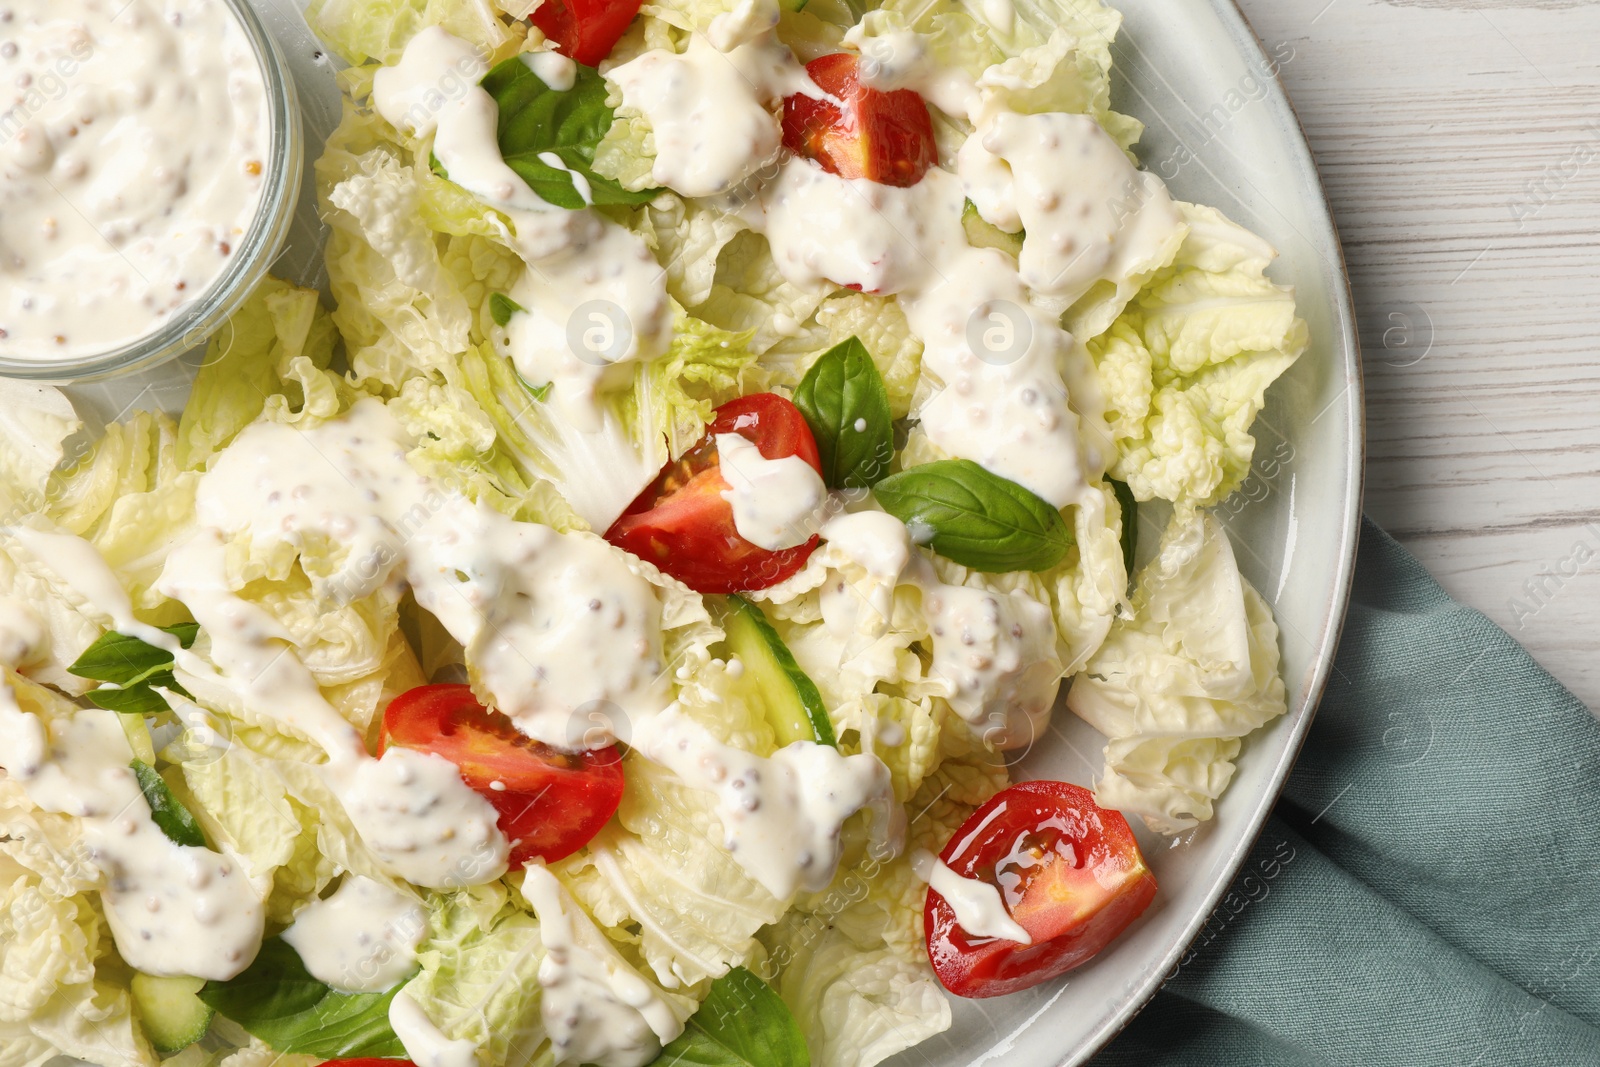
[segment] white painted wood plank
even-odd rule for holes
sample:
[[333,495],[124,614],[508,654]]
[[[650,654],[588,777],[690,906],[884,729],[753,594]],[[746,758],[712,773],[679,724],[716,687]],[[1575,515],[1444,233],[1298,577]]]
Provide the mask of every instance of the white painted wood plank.
[[1417,553],[1454,596],[1488,613],[1591,706],[1600,707],[1600,436],[1600,60],[1600,5],[1567,0],[1241,0],[1263,41],[1294,50],[1281,72],[1306,128],[1342,233],[1362,325],[1369,417],[1367,511]]

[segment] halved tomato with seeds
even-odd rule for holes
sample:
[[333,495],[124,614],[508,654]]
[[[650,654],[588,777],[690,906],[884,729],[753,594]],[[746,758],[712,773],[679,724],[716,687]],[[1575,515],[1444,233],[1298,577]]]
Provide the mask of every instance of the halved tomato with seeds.
[[887,185],[909,187],[920,181],[929,168],[937,164],[938,156],[930,114],[921,96],[913,90],[880,91],[860,83],[860,57],[853,53],[837,53],[819,57],[806,66],[807,72],[818,87],[841,103],[798,94],[785,98],[783,118],[784,145],[794,153],[816,161],[826,170],[845,178],[864,178]]
[[1004,789],[977,810],[953,835],[940,857],[956,874],[996,885],[1010,916],[1030,934],[1032,944],[970,936],[958,923],[951,905],[931,887],[926,895],[924,916],[928,955],[938,978],[950,992],[969,998],[989,998],[1029,988],[1085,963],[1124,931],[1147,908],[1158,888],[1123,815],[1097,806],[1088,790],[1060,781],[1028,781]]
[[615,746],[595,751],[568,753],[523,736],[508,717],[479,703],[468,684],[439,684],[413,688],[392,700],[385,711],[378,755],[391,745],[436,754],[456,765],[464,782],[490,802],[499,814],[498,826],[512,844],[509,863],[516,870],[535,858],[551,863],[572,854],[593,838],[617,810],[625,786],[620,753]]
[[675,462],[668,464],[604,535],[607,541],[653,564],[698,592],[722,594],[763,589],[783,581],[802,567],[820,539],[815,535],[796,547],[772,551],[753,544],[738,533],[731,504],[721,495],[731,487],[722,475],[716,440],[718,434],[736,433],[754,443],[764,459],[775,460],[797,455],[821,474],[820,459],[812,432],[799,410],[788,399],[769,392],[742,397],[718,407],[704,437]]

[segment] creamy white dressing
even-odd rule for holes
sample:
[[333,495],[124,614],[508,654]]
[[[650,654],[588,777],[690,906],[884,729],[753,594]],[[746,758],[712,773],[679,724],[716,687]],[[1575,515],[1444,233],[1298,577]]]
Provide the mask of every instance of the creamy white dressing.
[[104,352],[149,334],[207,289],[228,265],[256,216],[266,180],[271,134],[264,75],[247,35],[227,5],[206,0],[9,0],[0,53],[0,286],[0,357],[33,361],[61,360]]
[[1052,317],[1033,305],[1018,280],[1013,263],[998,250],[965,248],[944,263],[941,277],[923,293],[900,300],[912,327],[924,341],[923,368],[945,386],[921,410],[922,427],[934,444],[952,455],[973,460],[989,470],[1026,487],[1058,508],[1078,501],[1087,486],[1084,459],[1080,456],[1079,419],[1063,377],[1063,368],[1088,360]]
[[410,1060],[418,1067],[480,1067],[477,1050],[472,1042],[462,1039],[451,1039],[446,1036],[408,993],[402,990],[391,1000],[387,1020]]
[[[1058,297],[1069,305],[1101,279],[1118,280],[1166,246],[1183,221],[1163,183],[1153,174],[1137,170],[1122,149],[1090,116],[1055,113],[1028,115],[1000,112],[974,134],[988,154],[1006,164],[1014,184],[1009,206],[1014,214],[988,220],[1014,232],[1018,221],[1025,232],[1020,259],[1021,280],[1033,291]],[[981,213],[986,205],[974,199]]]
[[381,402],[364,398],[342,416],[307,430],[264,422],[248,427],[223,453],[197,492],[197,509],[203,525],[262,541],[304,545],[314,538],[347,546],[344,562],[334,573],[312,578],[318,594],[343,602],[361,598],[393,582],[407,583],[418,600],[464,648],[480,683],[524,734],[566,748],[572,723],[584,708],[601,701],[636,717],[664,707],[668,698],[660,641],[660,604],[651,585],[630,569],[626,556],[589,534],[562,534],[543,526],[517,522],[417,473],[406,460],[409,438]]
[[329,753],[325,775],[364,841],[388,870],[416,884],[442,888],[490,881],[504,872],[508,848],[492,806],[463,783],[452,765],[438,757],[393,747],[378,761],[367,756],[358,733],[331,707],[276,620],[233,592],[226,564],[225,537],[247,535],[265,550],[275,543],[345,545],[343,565],[312,580],[319,595],[345,603],[402,580],[467,651],[482,684],[526,734],[565,747],[583,709],[599,703],[637,717],[663,707],[669,695],[660,650],[660,607],[652,587],[599,539],[515,522],[419,475],[404,458],[410,442],[381,401],[361,400],[344,416],[303,431],[282,424],[256,423],[239,435],[202,480],[195,499],[200,531],[171,554],[156,587],[187,606],[208,636],[214,667],[164,633],[135,621],[126,593],[92,547],[76,537],[18,529],[13,535],[110,618],[115,629],[168,649],[202,696],[208,684],[314,740]]
[[497,826],[498,814],[492,805],[464,782],[456,765],[441,756],[396,746],[386,750],[380,759],[361,758],[348,766],[329,770],[328,778],[363,842],[388,871],[416,885],[447,889],[493,881],[506,871],[509,844]]
[[[1059,316],[1098,285],[1109,282],[1121,298],[1177,246],[1183,222],[1159,178],[1137,170],[1123,151],[1089,116],[1064,114],[1020,115],[1006,107],[1003,79],[978,78],[933,61],[926,37],[870,14],[844,38],[862,53],[861,78],[876,89],[915,89],[938,108],[977,126],[953,159],[956,174],[936,167],[907,189],[838,177],[801,158],[786,159],[740,218],[766,235],[780,273],[792,284],[813,290],[845,285],[897,297],[914,331],[927,344],[923,366],[940,391],[917,413],[932,444],[1023,485],[1059,508],[1076,502],[1107,461],[1102,404],[1086,351],[1060,327]],[[987,221],[1010,233],[1026,230],[1019,262],[998,251],[969,247],[960,215],[969,198]],[[1004,0],[996,0],[985,14],[1001,27],[1015,18]]]
[[416,952],[427,932],[427,917],[419,902],[384,883],[350,873],[330,897],[311,900],[295,917],[294,921],[280,936],[295,949],[310,975],[336,989],[348,992],[383,992],[393,987],[417,970]]
[[515,230],[513,245],[529,265],[508,294],[523,310],[513,314],[505,332],[495,338],[501,351],[529,384],[553,385],[548,401],[558,407],[568,422],[581,432],[599,432],[603,419],[595,401],[599,393],[631,383],[636,363],[652,360],[665,352],[671,340],[671,304],[665,289],[665,275],[642,238],[590,209],[576,211],[514,212],[509,215]]
[[1050,607],[1018,591],[1005,594],[977,588],[944,584],[925,576],[922,580],[924,609],[931,632],[933,659],[928,675],[945,683],[946,698],[953,709],[988,742],[1002,749],[1028,746],[1042,733],[1051,713],[1064,669],[1058,653],[1056,627]]
[[[671,305],[665,289],[666,277],[643,238],[588,208],[571,211],[546,203],[503,161],[497,138],[498,105],[478,83],[488,66],[472,45],[437,26],[421,30],[407,45],[398,63],[375,72],[373,104],[390,123],[419,137],[433,136],[432,149],[451,180],[503,212],[511,222],[510,242],[528,266],[509,294],[522,309],[494,340],[528,383],[553,386],[549,400],[578,431],[595,433],[602,428],[596,393],[631,381],[631,363],[651,360],[665,352],[671,338]],[[524,53],[523,62],[551,87],[574,84],[575,67],[542,57],[553,53]],[[541,161],[566,173],[585,204],[593,200],[589,182],[553,153],[542,153]]]
[[786,899],[802,888],[818,892],[831,882],[841,858],[840,831],[846,819],[864,807],[872,807],[876,847],[886,855],[896,854],[902,846],[905,827],[904,810],[895,802],[888,768],[872,754],[845,755],[830,746],[800,740],[765,758],[720,742],[675,705],[634,727],[633,745],[649,759],[670,769],[689,785],[714,793],[725,836],[724,847],[743,870],[779,899]]
[[556,153],[552,151],[538,152],[537,157],[541,162],[555,170],[564,172],[573,186],[574,190],[587,206],[594,203],[592,186],[586,175],[571,167]]
[[105,878],[100,893],[107,921],[120,956],[132,967],[149,974],[227,980],[249,966],[259,949],[265,920],[262,903],[237,860],[202,848],[175,844],[155,823],[129,763],[135,758],[116,712],[85,708],[46,722],[21,710],[9,682],[0,681],[0,769],[22,785],[30,800],[41,809],[79,818],[88,858]]
[[986,147],[984,137],[975,134],[964,141],[958,151],[955,166],[967,199],[971,201],[983,219],[1005,232],[1014,234],[1022,231],[1023,223],[1016,204],[1016,188],[1011,169],[1007,162]]
[[916,185],[904,188],[840,177],[801,157],[785,159],[775,179],[762,188],[758,213],[750,219],[766,233],[778,271],[793,284],[810,289],[855,285],[870,293],[897,294],[916,288],[933,274],[946,249],[965,247],[965,233],[958,228],[963,197],[958,180],[935,167]]
[[[326,699],[279,624],[266,611],[231,592],[220,527],[204,526],[170,554],[156,588],[186,605],[210,640],[210,663],[194,649],[183,649],[175,637],[134,619],[130,600],[108,565],[89,543],[75,536],[14,527],[9,533],[111,622],[111,628],[172,653],[185,689],[239,704],[273,718],[318,743],[330,757],[322,772],[366,844],[390,870],[420,885],[443,889],[491,881],[504,872],[510,846],[496,827],[496,810],[455,775],[446,775],[447,762],[393,747],[378,761],[367,755],[361,736]],[[229,484],[236,466],[249,453],[230,450],[203,480],[196,499],[200,516],[218,520],[218,504],[206,502],[208,486],[246,494],[247,489]],[[298,458],[303,472],[350,487],[324,454],[284,453],[250,460],[261,467]],[[287,429],[273,424],[258,424],[252,430]],[[283,499],[260,501],[261,511]],[[379,403],[370,403],[392,421]]]
[[550,1038],[555,1062],[611,1067],[643,1067],[658,1058],[663,1046],[683,1032],[684,1023],[656,989],[631,967],[542,864],[527,866],[521,891],[538,917],[545,952],[537,975],[542,989],[540,1012]]
[[858,51],[862,58],[858,73],[862,84],[883,91],[909,90],[917,92],[929,103],[952,116],[965,116],[978,105],[974,80],[965,70],[957,66],[940,64],[932,55],[927,36],[902,26],[884,26],[891,13],[879,10],[866,13],[861,21],[844,34],[844,43]]
[[912,556],[912,545],[907,528],[901,521],[883,512],[867,511],[837,515],[821,527],[823,559],[834,573],[822,586],[819,596],[822,619],[832,632],[846,640],[847,653],[859,650],[851,638],[858,636],[870,641],[885,633],[892,618],[895,589]]
[[985,19],[1003,35],[1009,35],[1013,32],[1016,16],[1016,12],[1013,0],[981,0],[980,8]]
[[560,92],[570,91],[576,83],[577,65],[573,60],[555,51],[536,51],[521,53],[518,58],[550,89]]
[[438,26],[423,28],[412,37],[398,62],[374,72],[372,105],[383,118],[398,130],[419,137],[431,136],[439,125],[439,116],[448,102],[466,95],[489,71],[487,59],[471,44]]
[[409,41],[399,61],[374,73],[372,105],[392,125],[419,138],[433,137],[432,151],[452,181],[497,207],[537,211],[551,209],[503,160],[497,142],[498,104],[478,83],[489,70],[487,60],[470,44],[436,25],[421,30]]
[[766,459],[755,444],[737,433],[728,433],[715,435],[721,473],[731,487],[720,494],[731,508],[739,536],[765,550],[776,551],[802,545],[816,533],[820,510],[827,496],[827,489],[816,469],[796,455],[773,460]]
[[971,937],[1008,940],[1025,945],[1033,944],[1031,936],[1010,914],[997,887],[987,882],[959,875],[931,853],[919,849],[912,857],[913,868],[918,877],[927,882],[932,890],[938,892],[951,907],[958,925]]
[[919,412],[924,430],[935,445],[1029,488],[1059,508],[1076,501],[1087,487],[1079,440],[1079,418],[1063,378],[1071,365],[1088,361],[1051,315],[1034,306],[1012,260],[995,250],[970,248],[959,220],[966,196],[960,178],[938,168],[931,169],[919,184],[906,189],[832,175],[797,157],[788,161],[762,195],[763,221],[779,270],[796,285],[856,284],[866,291],[896,294],[914,332],[925,341],[924,369],[945,387]]
[[15,668],[31,664],[45,651],[48,641],[48,633],[44,623],[28,604],[14,597],[0,596],[0,663]]
[[650,123],[655,156],[652,166],[652,181],[689,197],[708,197],[725,193],[777,158],[782,142],[781,125],[774,109],[784,95],[798,92],[821,95],[790,50],[772,38],[769,31],[777,20],[774,6],[771,20],[720,22],[736,12],[718,16],[711,33],[692,35],[683,54],[655,48],[609,71],[606,77],[621,90],[623,106],[642,114]]
[[1056,626],[1050,607],[1021,591],[1002,593],[941,582],[928,558],[913,547],[905,524],[882,512],[861,512],[834,518],[822,527],[824,559],[832,572],[822,588],[823,622],[838,633],[883,633],[891,616],[893,591],[900,584],[918,587],[933,646],[928,678],[943,685],[943,696],[982,739],[1002,750],[1030,745],[1047,726],[1064,670],[1059,654]]

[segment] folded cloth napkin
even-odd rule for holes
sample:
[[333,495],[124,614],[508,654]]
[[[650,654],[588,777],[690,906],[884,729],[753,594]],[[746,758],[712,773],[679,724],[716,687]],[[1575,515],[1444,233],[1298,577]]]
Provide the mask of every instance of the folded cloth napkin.
[[1229,893],[1160,994],[1092,1063],[1096,1067],[1187,1065],[1321,1065],[1490,1067],[1600,1065],[1600,723],[1484,615],[1452,602],[1419,563],[1369,520],[1363,528],[1352,600],[1333,675],[1286,791]]

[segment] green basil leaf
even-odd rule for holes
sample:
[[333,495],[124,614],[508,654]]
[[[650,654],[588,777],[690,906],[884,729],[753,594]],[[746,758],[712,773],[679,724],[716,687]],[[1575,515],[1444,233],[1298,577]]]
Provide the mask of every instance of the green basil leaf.
[[[137,638],[109,631],[96,641],[68,668],[69,673],[88,679],[122,685],[134,684],[157,670],[170,669],[174,663],[172,655]],[[186,623],[162,628],[166,632],[178,638],[182,647],[189,648],[198,634],[198,624]]]
[[171,670],[157,670],[142,678],[135,684],[118,687],[101,687],[86,693],[86,697],[96,706],[124,714],[153,715],[170,710],[170,705],[155,688],[160,687],[173,691],[185,696],[190,696],[177,681]]
[[[497,138],[504,161],[546,202],[570,210],[586,207],[586,203],[635,205],[650,202],[661,190],[628,191],[613,179],[598,176],[592,169],[595,150],[613,122],[614,111],[606,102],[608,89],[596,69],[578,64],[575,83],[569,91],[552,90],[521,59],[514,57],[497,65],[480,83],[499,105]],[[584,176],[589,186],[589,202],[575,187],[570,170]],[[562,164],[556,167],[544,157],[553,156]]]
[[745,968],[735,968],[712,984],[710,993],[679,1037],[666,1046],[654,1064],[658,1067],[809,1067],[810,1059],[805,1040],[785,1003],[767,984]]
[[508,324],[513,314],[519,312],[527,310],[504,293],[495,292],[490,296],[490,308],[491,318],[497,326],[504,327]]
[[1138,535],[1138,503],[1130,488],[1126,483],[1112,479],[1108,480],[1121,509],[1122,517],[1121,545],[1126,571],[1131,583],[1133,577]]
[[873,489],[880,505],[911,527],[914,538],[950,560],[980,572],[1042,571],[1057,565],[1073,545],[1073,536],[1057,509],[1024,487],[995,475],[970,460],[945,460],[922,465],[887,477]]
[[825,482],[831,489],[870,488],[887,474],[893,455],[893,426],[885,384],[871,356],[858,338],[852,337],[824,353],[807,372],[794,394],[794,403],[807,420],[817,444]]
[[198,995],[202,1001],[279,1052],[305,1054],[322,1058],[356,1057],[404,1057],[406,1052],[388,1024],[388,1007],[400,986],[383,993],[339,993],[310,975],[294,949],[278,937],[265,940],[256,959],[244,972],[225,982],[207,982]]
[[[73,675],[111,684],[109,688],[99,688],[86,694],[89,700],[100,707],[126,714],[154,714],[170,710],[167,702],[154,688],[161,687],[189,696],[174,678],[172,654],[136,638],[110,631],[93,643],[67,670]],[[178,638],[181,646],[187,648],[193,644],[199,629],[196,623],[184,623],[162,628],[168,633]]]
[[152,766],[136,758],[129,764],[151,811],[153,820],[166,836],[177,844],[205,848],[207,844],[201,828],[193,815],[173,794],[164,779]]

